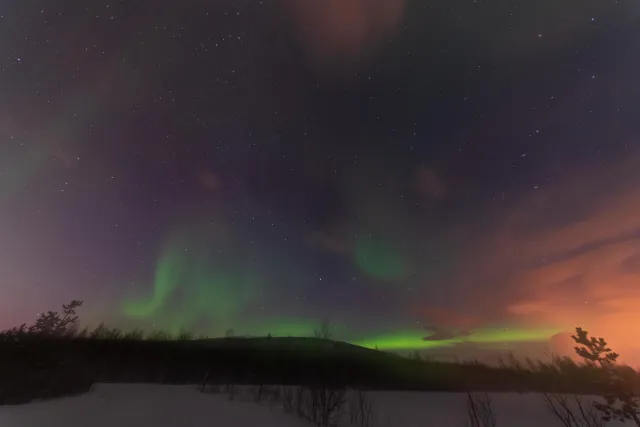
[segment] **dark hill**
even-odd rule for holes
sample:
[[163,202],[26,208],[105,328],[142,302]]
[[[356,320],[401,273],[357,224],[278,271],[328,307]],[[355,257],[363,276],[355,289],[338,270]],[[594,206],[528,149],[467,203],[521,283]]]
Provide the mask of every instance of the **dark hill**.
[[21,336],[0,341],[0,402],[29,400],[37,390],[36,397],[52,396],[85,390],[94,382],[198,384],[204,381],[223,384],[273,384],[314,385],[395,390],[424,390],[457,391],[466,390],[511,391],[555,390],[561,384],[568,389],[589,391],[585,378],[559,381],[557,374],[526,371],[522,369],[492,368],[477,364],[460,364],[418,361],[345,343],[311,338],[234,338],[182,341],[162,341],[76,338],[52,339],[29,336]]
[[343,342],[309,337],[275,337],[271,338],[261,337],[256,338],[226,338],[208,339],[189,341],[184,342],[189,343],[200,344],[208,348],[215,349],[258,350],[263,351],[276,350],[282,352],[290,352],[298,354],[312,353],[318,356],[349,355],[353,355],[359,357],[380,357],[398,359],[397,355],[370,349]]

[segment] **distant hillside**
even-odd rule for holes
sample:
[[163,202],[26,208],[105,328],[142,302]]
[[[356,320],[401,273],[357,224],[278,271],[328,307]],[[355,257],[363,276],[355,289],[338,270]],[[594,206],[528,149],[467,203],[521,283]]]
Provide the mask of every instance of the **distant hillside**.
[[361,357],[387,357],[400,358],[397,355],[354,345],[349,343],[309,337],[254,337],[250,338],[222,338],[195,340],[189,342],[201,344],[209,348],[220,349],[226,349],[265,350],[274,349],[285,352],[293,352],[300,354],[307,352],[311,352],[317,355],[351,355]]
[[520,368],[493,368],[479,364],[460,364],[414,360],[345,343],[311,338],[234,338],[174,341],[75,338],[51,339],[29,336],[20,336],[0,343],[0,402],[24,401],[34,397],[45,397],[84,391],[96,382],[188,384],[198,384],[204,381],[223,384],[280,384],[303,385],[321,384],[325,386],[394,390],[464,391],[469,390],[502,391],[523,391],[550,390],[591,392],[595,382],[581,371],[560,377],[553,371],[532,371]]

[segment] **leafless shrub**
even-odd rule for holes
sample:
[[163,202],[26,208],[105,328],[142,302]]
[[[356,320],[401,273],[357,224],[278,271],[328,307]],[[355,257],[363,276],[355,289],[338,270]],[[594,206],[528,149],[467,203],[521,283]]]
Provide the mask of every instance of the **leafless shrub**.
[[165,330],[161,329],[157,329],[148,334],[146,339],[149,341],[170,341],[174,338],[173,337],[171,333]]
[[467,393],[467,427],[495,427],[497,424],[496,416],[493,408],[492,401],[488,394],[486,393],[479,395],[475,395],[471,393]]
[[235,384],[231,383],[227,383],[225,387],[225,391],[228,395],[228,399],[231,401],[235,400],[236,397],[238,393],[238,389]]
[[340,421],[345,414],[344,407],[347,402],[345,389],[323,386],[311,386],[289,387],[285,386],[279,389],[279,397],[281,401],[283,409],[286,413],[295,414],[300,418],[314,424],[319,427],[335,427],[339,425]]
[[201,383],[200,388],[199,387],[200,392],[204,392],[208,382],[210,374],[210,369],[208,369],[205,374]]
[[574,394],[568,395],[549,393],[544,393],[543,398],[547,407],[562,424],[566,427],[603,427],[606,423],[603,413],[588,398]]
[[375,414],[373,408],[373,404],[362,390],[354,390],[349,401],[349,410],[350,424],[359,427],[369,427],[373,426],[375,419]]
[[295,390],[294,404],[297,416],[300,418],[305,419],[308,417],[306,412],[307,408],[307,403],[309,399],[307,395],[306,389],[303,387],[297,387]]
[[259,385],[252,386],[247,389],[248,394],[254,402],[259,404],[265,402],[268,404],[269,408],[273,408],[273,406],[281,402],[281,388],[276,386],[272,386],[261,384]]
[[248,393],[252,398],[254,402],[259,403],[267,401],[270,407],[279,402],[280,401],[281,391],[279,387],[271,386],[260,384],[248,388]]
[[184,341],[189,341],[194,339],[194,334],[191,332],[181,328],[176,337],[177,340]]
[[105,339],[108,334],[109,330],[108,329],[104,324],[105,323],[100,323],[99,325],[89,332],[89,338],[98,340]]
[[293,388],[287,386],[283,386],[280,391],[280,395],[282,403],[283,409],[286,413],[293,414],[296,410],[296,395]]
[[72,335],[77,331],[77,323],[78,317],[75,310],[82,306],[82,301],[78,300],[72,300],[69,304],[63,305],[62,315],[57,312],[49,311],[38,316],[35,323],[28,328],[28,333],[46,336],[57,337]]
[[314,337],[317,338],[327,340],[331,340],[333,337],[333,335],[331,327],[329,320],[325,318],[320,324],[318,328],[314,329]]
[[5,342],[15,342],[29,334],[26,324],[23,324],[18,327],[16,327],[0,332],[0,341]]
[[134,329],[130,331],[126,333],[125,333],[123,338],[126,340],[135,341],[140,341],[144,339],[144,331],[143,331],[139,329]]
[[123,333],[120,329],[116,328],[110,328],[106,327],[103,332],[103,334],[102,339],[109,340],[119,340],[124,338],[124,334]]
[[300,410],[299,415],[303,418],[313,423],[319,427],[330,427],[337,426],[344,413],[344,408],[346,401],[346,391],[343,389],[325,386],[311,386],[313,387],[302,388],[298,395],[300,400],[298,406]]
[[207,370],[199,387],[199,391],[203,393],[216,394],[221,393],[221,388],[220,384],[215,383],[211,382],[211,375],[210,370]]
[[263,384],[259,384],[261,385],[254,386],[249,389],[249,393],[253,398],[254,401],[259,403],[270,398],[270,396],[273,392],[269,386]]
[[80,339],[86,339],[89,335],[89,330],[88,326],[86,326],[80,330],[77,330],[75,333],[74,337]]
[[250,396],[251,396],[256,403],[258,403],[262,401],[263,395],[263,386],[262,384],[258,386],[251,386],[248,391]]
[[277,387],[269,387],[267,391],[266,392],[266,399],[270,408],[271,408],[280,402],[282,398],[281,392],[282,394],[282,392],[281,388]]

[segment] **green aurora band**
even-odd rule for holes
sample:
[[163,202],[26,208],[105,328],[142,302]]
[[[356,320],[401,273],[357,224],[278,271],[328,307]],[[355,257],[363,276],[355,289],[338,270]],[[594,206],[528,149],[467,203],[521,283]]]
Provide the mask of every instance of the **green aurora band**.
[[557,328],[535,329],[486,328],[475,331],[469,335],[442,340],[424,340],[426,334],[424,330],[412,330],[386,334],[372,338],[351,342],[353,344],[368,348],[377,348],[381,350],[423,350],[450,347],[463,343],[470,343],[489,346],[497,344],[527,342],[546,342],[554,335],[563,330]]
[[401,255],[392,247],[381,239],[373,237],[366,237],[357,240],[355,247],[355,259],[357,266],[368,275],[374,278],[387,281],[402,279],[408,273],[408,264],[403,256]]
[[[236,335],[295,337],[311,337],[319,325],[321,319],[289,318],[256,318],[251,316],[251,308],[261,293],[263,284],[251,257],[235,243],[224,229],[206,228],[175,233],[168,239],[158,258],[154,275],[152,294],[146,298],[127,298],[122,305],[123,314],[130,319],[139,319],[176,334],[181,328],[220,337],[228,328],[234,328]],[[543,342],[562,331],[557,328],[489,328],[474,330],[470,334],[442,340],[424,340],[430,331],[422,329],[394,331],[366,337],[366,333],[351,331],[346,325],[332,322],[331,327],[335,339],[344,340],[356,345],[388,351],[425,350],[452,347],[458,344],[471,343],[484,347],[490,347],[506,343]],[[358,264],[372,276],[390,280],[403,274],[406,265],[402,259],[375,240],[364,241],[357,255]]]
[[[152,295],[148,298],[134,298],[125,300],[122,307],[125,317],[152,320],[155,324],[174,332],[181,328],[196,328],[201,324],[216,325],[217,332],[236,325],[243,311],[251,304],[261,291],[262,283],[251,267],[250,258],[231,242],[227,233],[221,230],[207,229],[192,233],[175,233],[167,242],[157,261],[154,277]],[[215,242],[215,247],[206,242]]]

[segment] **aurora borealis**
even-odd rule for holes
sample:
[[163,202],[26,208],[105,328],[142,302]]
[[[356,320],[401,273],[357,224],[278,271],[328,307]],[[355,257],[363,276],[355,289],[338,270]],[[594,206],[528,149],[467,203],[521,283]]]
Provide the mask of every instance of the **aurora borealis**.
[[90,4],[81,0],[33,1],[0,5],[0,140],[0,327],[14,326],[75,298],[85,300],[81,316],[86,323],[221,335],[231,328],[239,335],[309,336],[322,319],[329,318],[337,338],[374,349],[438,351],[465,357],[480,351],[520,351],[537,357],[549,349],[561,352],[563,334],[578,325],[608,338],[617,351],[640,362],[640,346],[625,338],[640,319],[640,153],[638,149],[640,9],[631,1],[606,2],[395,0],[149,1]]
[[[190,236],[183,240],[177,239],[168,243],[166,248],[158,259],[152,296],[146,300],[138,301],[125,301],[123,309],[125,316],[151,319],[159,315],[182,327],[192,327],[200,317],[211,320],[218,320],[213,324],[219,324],[237,318],[239,309],[260,296],[260,278],[254,278],[250,271],[234,271],[225,266],[231,256],[235,260],[242,259],[242,252],[225,249],[225,255],[218,251],[213,252],[205,245],[194,245],[195,236]],[[210,236],[214,239],[220,239],[220,236]]]
[[365,347],[393,350],[412,350],[431,349],[445,347],[453,347],[457,344],[461,344],[469,342],[477,344],[494,345],[506,345],[514,343],[529,342],[543,342],[549,340],[550,337],[562,332],[560,328],[554,329],[538,329],[530,328],[512,331],[508,328],[491,328],[475,330],[470,339],[468,335],[435,340],[424,339],[419,331],[397,331],[387,336],[378,336],[355,343]]

